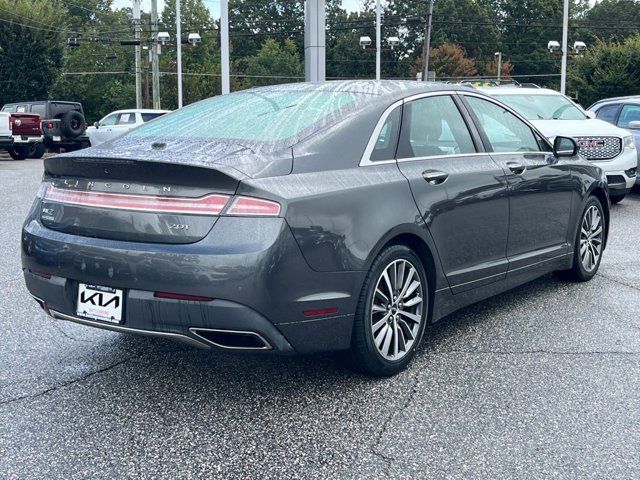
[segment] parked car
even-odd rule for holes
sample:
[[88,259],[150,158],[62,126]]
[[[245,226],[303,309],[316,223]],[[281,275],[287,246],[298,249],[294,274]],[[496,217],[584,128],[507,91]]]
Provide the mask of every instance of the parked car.
[[170,112],[166,110],[132,109],[134,110],[121,110],[110,113],[98,122],[95,122],[94,127],[87,127],[87,133],[92,147],[119,137],[136,127]]
[[[594,114],[597,118],[627,130],[634,135],[636,145],[640,144],[640,96],[630,96],[628,97],[621,97],[602,100],[592,105],[588,110]],[[640,176],[636,176],[636,184],[640,184]],[[640,165],[640,150],[637,150],[639,163]]]
[[30,156],[34,158],[41,158],[45,152],[42,146],[42,134],[40,122],[40,116],[37,114],[0,112],[0,148],[5,149],[14,160],[23,160]]
[[46,312],[53,317],[99,328],[181,340],[198,347],[291,354],[345,349],[359,368],[372,375],[392,375],[407,365],[419,347],[426,325],[462,307],[554,271],[577,281],[589,281],[599,268],[609,229],[608,185],[602,169],[580,157],[575,140],[557,135],[553,146],[532,124],[498,101],[469,88],[414,82],[351,81],[271,86],[214,97],[166,115],[104,145],[45,159],[45,177],[22,231],[22,262],[27,288]]
[[55,152],[76,150],[90,146],[89,139],[86,135],[86,121],[81,103],[62,101],[33,101],[8,104],[4,105],[1,111],[15,112],[38,113],[42,118],[43,139],[45,147]]
[[638,156],[634,138],[626,131],[601,120],[591,118],[589,114],[567,97],[551,89],[535,89],[515,87],[502,87],[482,90],[513,108],[530,121],[552,141],[558,135],[567,135],[576,139],[580,148],[580,154],[606,172],[612,204],[623,200],[635,184],[637,178]]

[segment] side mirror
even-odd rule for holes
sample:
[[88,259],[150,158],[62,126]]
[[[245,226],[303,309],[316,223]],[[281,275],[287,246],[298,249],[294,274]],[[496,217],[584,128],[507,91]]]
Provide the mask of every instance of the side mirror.
[[97,121],[95,122],[93,123],[95,124],[93,124],[96,129],[99,128],[99,122]]
[[585,111],[586,116],[590,119],[596,119],[596,114],[594,112],[590,111]]
[[639,129],[640,131],[640,121],[631,121],[630,123],[629,121],[628,128],[631,129]]
[[570,137],[557,136],[554,141],[554,147],[553,152],[556,157],[570,157],[574,156],[578,154],[579,149],[578,145],[574,139]]

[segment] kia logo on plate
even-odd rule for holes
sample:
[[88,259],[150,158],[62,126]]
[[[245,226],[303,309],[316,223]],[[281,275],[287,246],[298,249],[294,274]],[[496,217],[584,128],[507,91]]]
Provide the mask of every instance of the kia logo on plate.
[[605,142],[602,140],[582,140],[577,142],[580,147],[587,148],[605,147]]

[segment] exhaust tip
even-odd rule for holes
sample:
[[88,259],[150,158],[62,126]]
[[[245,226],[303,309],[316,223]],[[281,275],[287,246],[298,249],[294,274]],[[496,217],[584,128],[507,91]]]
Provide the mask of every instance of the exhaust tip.
[[259,333],[248,331],[241,331],[217,329],[190,328],[189,331],[196,336],[208,343],[223,349],[238,350],[268,350],[272,349],[271,345]]

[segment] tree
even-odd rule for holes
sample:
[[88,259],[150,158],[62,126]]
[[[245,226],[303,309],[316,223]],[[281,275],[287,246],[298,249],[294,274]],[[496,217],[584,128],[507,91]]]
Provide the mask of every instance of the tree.
[[[475,60],[466,56],[466,51],[461,46],[453,44],[444,44],[431,50],[430,61],[430,71],[434,71],[436,75],[436,79],[445,80],[451,79],[458,80],[476,76],[478,73]],[[421,57],[416,62],[412,73],[413,75],[423,70]]]
[[[496,60],[485,62],[481,67],[481,74],[486,77],[497,77],[498,70],[497,66],[498,62]],[[513,70],[514,66],[510,61],[507,60],[502,62],[501,69],[501,80],[511,80],[511,74]]]
[[[304,77],[304,68],[299,56],[296,45],[292,39],[285,39],[283,47],[274,39],[267,39],[260,50],[256,55],[243,59],[241,68],[245,71],[247,75],[241,84],[241,88],[299,81]],[[269,78],[276,76],[280,78]]]
[[636,34],[640,20],[640,2],[625,0],[604,0],[595,4],[584,16],[585,27],[592,33],[594,37],[607,41],[623,41],[627,38]]
[[59,74],[62,66],[64,34],[66,26],[64,9],[46,0],[0,0],[0,104],[16,101],[47,99],[52,85]]
[[569,71],[568,82],[568,89],[572,92],[576,91],[581,103],[587,106],[600,99],[611,97],[638,94],[640,82],[640,33],[628,39],[623,43],[616,43],[608,44],[601,41],[589,48],[583,58],[576,59],[574,64]]

